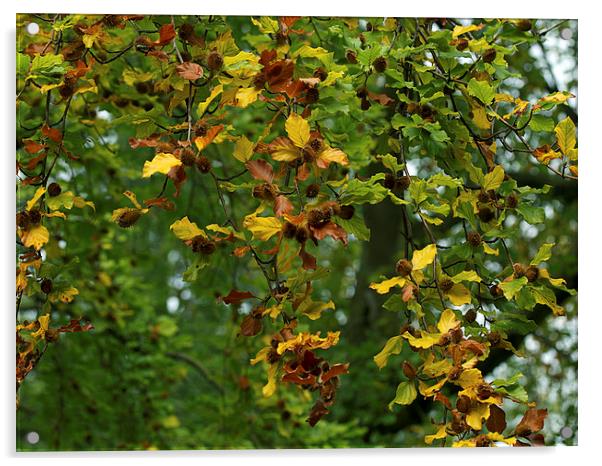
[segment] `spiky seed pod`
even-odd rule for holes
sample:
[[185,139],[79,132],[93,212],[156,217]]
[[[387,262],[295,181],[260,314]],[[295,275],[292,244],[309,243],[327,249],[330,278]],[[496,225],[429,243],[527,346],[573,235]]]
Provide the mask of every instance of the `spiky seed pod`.
[[365,86],[361,86],[363,87],[358,88],[356,92],[356,96],[361,99],[365,99],[368,96],[367,89]]
[[264,186],[265,185],[261,184],[253,187],[252,196],[258,199],[264,199],[265,197],[265,191]]
[[518,203],[518,199],[516,195],[512,193],[506,197],[505,202],[506,208],[513,209],[517,207]]
[[463,340],[464,335],[462,329],[460,327],[450,330],[450,334],[452,342],[456,344]]
[[390,173],[386,173],[383,183],[384,187],[388,189],[393,190],[395,187],[396,180],[395,176]]
[[321,139],[317,138],[315,138],[311,140],[309,144],[312,150],[317,153],[321,151],[324,147],[324,145]]
[[489,194],[485,191],[480,191],[478,195],[478,201],[482,203],[487,203],[491,201]]
[[192,239],[191,246],[193,252],[202,254],[203,255],[211,255],[216,249],[216,243],[201,235],[198,235]]
[[317,197],[320,191],[320,185],[315,183],[308,185],[305,192],[307,198],[313,198]]
[[356,64],[358,63],[357,58],[357,56],[355,52],[351,50],[348,50],[346,53],[346,58],[349,64]]
[[319,228],[323,226],[330,221],[330,212],[318,209],[314,209],[308,212],[308,226],[315,228]]
[[367,22],[366,25],[366,31],[370,32],[373,31],[373,26],[371,22]]
[[482,239],[480,234],[475,231],[471,231],[467,233],[467,240],[470,245],[474,247],[478,247],[482,243]]
[[181,154],[180,159],[183,165],[190,167],[191,166],[195,165],[196,159],[195,155],[193,151],[189,149],[184,149]]
[[485,435],[481,434],[482,435],[478,435],[475,439],[475,443],[476,447],[490,447],[492,442]]
[[198,137],[203,137],[207,135],[207,133],[208,129],[206,124],[204,123],[198,123],[195,128],[195,135]]
[[468,429],[468,426],[464,418],[465,416],[457,410],[452,410],[452,419],[450,425],[451,429],[454,433],[456,435],[460,434]]
[[28,215],[30,224],[35,225],[39,224],[41,221],[42,216],[41,215],[40,211],[36,209],[32,209],[34,210],[30,210]]
[[470,409],[471,405],[471,401],[469,397],[465,395],[460,395],[462,396],[459,396],[456,402],[456,407],[459,412],[463,413],[467,413]]
[[258,89],[262,89],[264,88],[267,81],[265,76],[263,73],[259,73],[254,77],[253,82],[255,88]]
[[495,297],[500,297],[503,295],[503,291],[501,287],[497,284],[490,286],[489,289],[489,290],[492,296]]
[[314,71],[313,76],[318,78],[320,81],[324,81],[327,78],[328,74],[324,68],[320,67],[319,67]]
[[193,38],[194,34],[194,29],[192,25],[188,23],[185,23],[180,26],[178,30],[179,39],[187,41]]
[[516,24],[517,29],[520,31],[525,32],[531,30],[532,26],[532,21],[528,19],[520,19]]
[[297,229],[295,236],[296,241],[297,241],[302,244],[306,242],[309,237],[309,232],[307,228],[303,226],[298,226]]
[[484,384],[479,385],[477,389],[477,396],[480,400],[484,400],[490,397],[494,394],[494,391],[492,387],[488,384],[484,383]]
[[486,207],[481,207],[478,211],[478,216],[481,221],[485,223],[487,223],[491,221],[495,218],[495,214],[490,208]]
[[365,98],[364,97],[361,101],[360,107],[363,111],[367,111],[371,106],[371,104],[369,100]]
[[472,308],[468,310],[464,316],[465,321],[469,323],[471,323],[475,322],[477,315],[476,309]]
[[444,292],[449,292],[452,288],[454,286],[454,282],[449,278],[446,277],[439,281],[439,285],[440,289]]
[[523,264],[518,263],[514,263],[513,265],[513,269],[515,277],[518,278],[525,276],[527,269]]
[[412,262],[406,259],[400,259],[396,264],[396,270],[397,274],[403,277],[404,277],[408,275],[412,272],[413,268]]
[[75,91],[75,85],[73,85],[65,83],[66,84],[61,85],[59,89],[59,93],[63,99],[67,99],[72,96]]
[[50,197],[54,197],[58,196],[61,192],[62,190],[61,186],[58,183],[54,182],[50,184],[49,183],[47,190],[47,192]]
[[207,60],[207,66],[210,70],[215,71],[217,71],[221,69],[223,65],[224,61],[222,56],[219,52],[215,51],[213,51],[208,55]]
[[278,354],[278,353],[276,349],[272,348],[268,353],[266,359],[267,360],[269,364],[274,364],[280,360],[282,355]]
[[412,380],[416,377],[417,373],[416,370],[412,364],[408,361],[404,361],[402,365],[402,370],[404,374],[408,379]]
[[45,278],[40,282],[40,287],[43,293],[48,294],[50,294],[53,288],[53,283],[51,279]]
[[18,212],[16,216],[16,224],[19,228],[23,229],[27,229],[28,228],[30,224],[29,213],[26,211],[21,211],[23,212]]
[[386,58],[382,56],[380,56],[375,59],[372,64],[376,72],[381,73],[385,71],[387,67],[388,64]]
[[459,38],[457,41],[455,46],[458,51],[462,51],[468,48],[469,43],[467,39],[463,38]]
[[196,166],[199,171],[204,174],[209,173],[211,169],[211,164],[210,160],[206,157],[205,156],[201,156],[196,159]]
[[302,156],[301,160],[306,163],[312,163],[315,159],[315,154],[311,151],[304,148],[302,149],[301,150]]
[[451,341],[451,337],[449,333],[444,333],[440,338],[438,342],[437,341],[437,345],[441,346],[445,346],[449,344]]
[[485,63],[490,63],[494,61],[496,57],[497,53],[495,49],[491,48],[483,52],[482,58]]
[[297,232],[297,227],[293,224],[289,222],[286,222],[282,228],[283,236],[290,239],[294,238]]
[[305,101],[308,103],[314,103],[318,101],[319,99],[319,91],[317,88],[314,87],[310,88],[306,91],[306,96]]
[[396,179],[396,186],[399,186],[402,191],[405,191],[409,187],[411,182],[411,178],[408,176],[402,176]]
[[354,216],[355,210],[354,206],[350,205],[342,205],[337,215],[342,219],[347,220],[351,219]]
[[140,210],[132,209],[133,210],[128,210],[120,214],[117,220],[118,225],[123,228],[127,228],[131,227],[138,221],[142,214]]
[[525,274],[529,282],[533,282],[537,280],[539,278],[539,274],[540,272],[538,267],[536,266],[530,265],[532,266],[527,267]]
[[149,92],[150,88],[149,84],[145,82],[137,82],[135,86],[136,90],[141,94],[146,94]]
[[492,331],[487,335],[487,339],[491,346],[496,346],[500,343],[501,339],[500,333],[496,331]]
[[448,379],[451,380],[457,380],[460,375],[461,375],[462,371],[462,367],[460,366],[454,366],[450,371],[448,374]]

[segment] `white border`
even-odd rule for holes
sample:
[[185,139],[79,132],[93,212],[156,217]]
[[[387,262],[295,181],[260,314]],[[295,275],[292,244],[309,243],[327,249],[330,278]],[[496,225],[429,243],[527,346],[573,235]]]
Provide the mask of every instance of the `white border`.
[[[602,445],[601,375],[600,348],[595,344],[602,340],[602,310],[597,292],[601,287],[600,258],[602,223],[596,220],[601,216],[602,194],[599,189],[602,179],[602,154],[599,148],[602,70],[600,64],[602,57],[600,41],[602,18],[592,2],[540,0],[468,1],[431,0],[419,2],[398,0],[327,1],[323,0],[300,0],[293,2],[282,0],[175,0],[156,2],[145,0],[80,0],[12,1],[2,0],[2,36],[4,62],[0,94],[4,118],[1,128],[4,153],[1,158],[3,165],[3,176],[0,218],[4,220],[2,251],[2,320],[2,399],[1,450],[8,463],[45,465],[86,463],[99,465],[111,461],[157,464],[169,463],[188,464],[208,461],[249,466],[276,463],[287,466],[335,461],[352,465],[362,465],[374,458],[381,464],[447,464],[459,462],[486,462],[487,466],[517,464],[592,464],[592,458],[601,456],[602,451],[596,451],[596,446]],[[139,13],[152,14],[245,14],[345,16],[392,16],[577,18],[579,22],[579,143],[581,150],[579,193],[579,264],[580,268],[579,377],[579,446],[540,449],[510,448],[493,451],[420,449],[308,450],[268,451],[85,453],[15,454],[14,380],[12,374],[14,366],[13,326],[14,254],[14,150],[15,118],[14,114],[15,16],[17,12]]]

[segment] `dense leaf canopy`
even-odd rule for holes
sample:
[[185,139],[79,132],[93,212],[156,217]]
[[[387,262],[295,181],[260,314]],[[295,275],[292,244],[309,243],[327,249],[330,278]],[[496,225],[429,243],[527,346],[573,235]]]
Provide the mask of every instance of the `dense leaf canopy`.
[[17,437],[19,450],[82,450],[401,446],[522,446],[576,442],[576,265],[577,201],[576,22],[543,20],[370,18],[139,16],[40,14],[17,17]]

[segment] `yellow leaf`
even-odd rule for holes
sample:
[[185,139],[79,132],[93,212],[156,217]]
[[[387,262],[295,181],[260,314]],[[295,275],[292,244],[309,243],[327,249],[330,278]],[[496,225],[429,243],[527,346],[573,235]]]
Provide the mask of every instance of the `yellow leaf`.
[[168,174],[172,168],[180,166],[182,162],[172,154],[168,153],[159,153],[150,161],[145,161],[143,169],[142,177],[145,178],[149,177],[155,173]]
[[83,208],[86,206],[88,206],[95,210],[95,205],[92,201],[88,201],[83,198],[79,196],[74,196],[73,201],[73,205],[78,208]]
[[240,232],[235,231],[231,226],[225,227],[215,224],[210,224],[205,227],[206,230],[222,233],[228,237],[231,235],[239,239],[244,240],[244,235]]
[[272,158],[277,161],[288,162],[296,160],[300,155],[296,147],[291,147],[289,148],[284,146],[283,147],[275,150],[271,155]]
[[484,252],[487,254],[498,256],[499,254],[499,250],[495,249],[490,247],[487,243],[484,242],[482,243]]
[[567,92],[554,92],[556,93],[551,94],[540,99],[541,102],[548,103],[561,104],[565,102],[570,98],[576,97],[572,94]]
[[432,444],[434,440],[441,439],[445,438],[447,436],[446,429],[447,425],[441,425],[435,434],[426,435],[424,439],[425,443],[429,445],[431,445]]
[[266,361],[269,353],[272,348],[269,346],[267,347],[265,347],[258,351],[255,358],[251,359],[250,362],[252,365],[256,365],[258,363],[262,361]]
[[491,122],[488,120],[486,111],[483,107],[479,106],[472,109],[473,117],[473,121],[479,129],[489,130],[491,126]]
[[558,123],[554,130],[557,139],[558,145],[561,150],[563,154],[567,155],[571,150],[575,148],[576,144],[576,128],[573,122],[570,117],[565,118],[565,119]]
[[272,306],[268,308],[267,308],[262,312],[262,316],[269,315],[272,319],[276,319],[280,314],[282,310],[283,305],[275,305],[277,306]]
[[244,136],[242,136],[236,141],[234,150],[233,155],[236,159],[244,163],[248,161],[252,157],[255,146],[253,142],[248,139]]
[[190,240],[200,235],[205,238],[207,238],[206,234],[195,223],[190,221],[187,216],[179,220],[178,220],[171,225],[170,228],[176,236],[180,239],[185,241]]
[[272,396],[277,388],[276,383],[277,374],[278,370],[278,364],[271,364],[268,369],[268,381],[266,385],[262,388],[262,392],[263,396],[267,398]]
[[490,409],[488,404],[477,404],[475,407],[471,408],[469,412],[466,416],[466,423],[472,428],[478,431],[480,431],[482,427],[482,421],[488,419],[490,414]]
[[163,418],[161,422],[164,428],[168,429],[172,429],[180,427],[181,424],[177,416],[173,415]]
[[142,207],[138,201],[137,198],[136,194],[130,191],[125,191],[123,194],[133,203],[136,208],[141,209]]
[[456,317],[455,313],[450,309],[445,309],[441,315],[437,325],[438,330],[442,333],[445,333],[456,327],[460,325],[460,321]]
[[275,217],[257,217],[257,212],[246,216],[243,222],[243,226],[252,233],[254,239],[257,239],[262,241],[266,241],[276,234],[277,234],[281,231],[282,227],[280,220]]
[[304,45],[291,54],[292,58],[300,57],[307,58],[321,58],[327,56],[330,52],[321,47],[314,48],[308,45]]
[[375,290],[378,294],[384,294],[388,293],[391,288],[395,286],[399,286],[401,287],[406,283],[406,279],[402,277],[395,277],[386,280],[379,283],[371,283],[370,288]]
[[68,289],[51,293],[50,298],[49,298],[51,302],[61,301],[63,303],[68,303],[72,302],[75,296],[79,294],[79,291],[73,287],[68,288]]
[[463,388],[465,388],[478,385],[483,383],[483,378],[481,372],[477,368],[468,369],[463,371],[460,375],[454,382],[459,385]]
[[476,24],[472,24],[465,26],[457,25],[455,26],[452,32],[452,38],[456,38],[466,33],[479,30],[483,28],[484,24],[474,25]]
[[26,204],[26,211],[30,211],[41,197],[46,191],[46,187],[40,186],[36,191],[34,195]]
[[451,289],[451,290],[445,294],[448,298],[454,305],[459,306],[465,304],[471,304],[471,296],[470,292],[464,285],[460,284],[455,284]]
[[344,166],[348,165],[349,161],[347,156],[344,152],[339,149],[329,147],[325,149],[318,155],[318,159],[323,161],[327,164],[334,162]]
[[322,312],[329,309],[334,310],[336,306],[332,300],[327,303],[321,302],[314,302],[309,298],[302,303],[296,311],[303,314],[312,320],[316,320],[320,318]]
[[309,140],[310,134],[310,130],[309,123],[299,115],[295,113],[291,113],[287,120],[286,119],[285,128],[290,139],[297,147],[302,148],[306,145]]
[[236,106],[241,108],[245,108],[252,103],[256,101],[259,95],[263,89],[257,89],[252,87],[250,88],[239,88],[236,92],[235,98],[236,102]]
[[433,262],[435,258],[437,250],[435,244],[431,244],[420,250],[415,250],[413,254],[412,260],[413,270],[420,270],[424,268]]
[[373,358],[375,362],[379,369],[381,369],[387,365],[388,359],[391,355],[400,353],[403,345],[403,341],[402,336],[398,335],[393,337],[389,339],[381,351],[376,355]]
[[210,94],[205,101],[199,103],[198,108],[198,113],[201,117],[202,116],[211,103],[217,96],[223,92],[223,86],[220,84],[213,88]]
[[407,405],[411,404],[417,397],[417,393],[415,385],[413,381],[404,381],[399,384],[396,391],[396,395],[394,399],[390,402],[388,407],[391,411],[394,404]]
[[434,334],[428,333],[424,331],[421,331],[421,337],[417,338],[412,335],[408,332],[406,332],[402,335],[409,343],[412,347],[417,348],[421,348],[426,349],[431,347],[438,343],[442,335],[438,333]]
[[481,277],[479,277],[475,271],[463,271],[459,273],[450,278],[454,283],[458,283],[462,281],[479,282],[481,282]]
[[504,180],[505,173],[501,165],[497,165],[493,170],[486,175],[484,177],[482,185],[482,189],[486,191],[492,190],[496,190],[501,184]]
[[41,249],[43,245],[47,243],[49,239],[49,233],[47,229],[42,225],[37,225],[27,230],[24,230],[21,234],[21,240],[26,247],[33,247],[37,250]]
[[42,214],[46,217],[52,218],[55,217],[59,217],[64,219],[68,218],[67,217],[64,213],[59,211],[55,211],[55,212],[46,213]]
[[335,83],[339,78],[343,77],[345,73],[341,71],[333,71],[329,72],[325,80],[320,83],[319,87],[324,87],[329,86]]
[[259,57],[252,53],[243,51],[240,52],[233,56],[227,56],[223,58],[223,62],[225,67],[227,68],[240,62],[245,61],[255,64],[259,63]]
[[279,25],[277,21],[267,16],[263,16],[258,20],[252,17],[251,22],[258,27],[261,32],[265,34],[276,34],[279,30]]

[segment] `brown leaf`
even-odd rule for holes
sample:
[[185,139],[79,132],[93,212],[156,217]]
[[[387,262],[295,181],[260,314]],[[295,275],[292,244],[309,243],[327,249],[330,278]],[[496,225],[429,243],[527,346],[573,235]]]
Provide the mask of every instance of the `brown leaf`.
[[60,143],[61,142],[63,137],[62,133],[58,130],[54,128],[49,127],[48,125],[44,124],[41,130],[43,135],[51,140],[56,143]]
[[503,433],[507,425],[505,416],[505,412],[501,408],[494,404],[490,404],[490,415],[486,423],[487,428],[490,432]]
[[38,152],[46,147],[46,145],[38,143],[38,142],[31,140],[27,139],[29,140],[23,140],[24,146],[25,151],[30,154],[34,154]]
[[541,409],[529,408],[515,429],[515,433],[517,436],[526,437],[543,429],[544,425],[545,418],[547,417],[547,409]]
[[248,246],[242,246],[235,248],[232,253],[233,255],[237,257],[241,257],[245,255],[250,249],[250,247]]
[[43,152],[43,153],[34,158],[29,161],[28,160],[27,166],[26,164],[27,169],[32,170],[43,160],[47,157],[47,152]]
[[141,139],[135,138],[133,137],[129,138],[128,142],[131,148],[133,149],[149,147],[157,147],[160,142],[158,135],[152,135],[147,138]]
[[326,382],[332,378],[341,375],[348,373],[349,363],[343,364],[337,364],[331,367],[327,372],[322,375],[322,382]]
[[193,81],[202,77],[204,73],[202,67],[196,63],[190,62],[184,62],[176,67],[176,72],[177,70],[178,75],[185,79]]
[[318,240],[323,240],[326,236],[330,236],[336,240],[340,240],[344,245],[348,245],[348,236],[346,231],[342,227],[332,222],[330,222],[323,226],[324,227],[316,228],[310,227],[313,233],[314,237]]
[[241,324],[241,334],[244,336],[254,336],[261,332],[262,326],[262,322],[261,318],[258,318],[251,314],[248,314],[243,320]]
[[305,245],[302,245],[301,249],[299,253],[299,256],[302,260],[302,265],[303,269],[308,270],[316,270],[317,266],[316,258],[312,255],[305,251]]
[[59,333],[76,332],[80,332],[89,331],[95,328],[93,326],[90,322],[81,323],[81,319],[72,319],[69,324],[60,327],[56,329]]
[[167,210],[174,210],[175,206],[175,204],[167,199],[166,197],[158,197],[160,198],[155,198],[149,199],[144,201],[144,204],[148,207],[154,206]]
[[311,427],[315,426],[318,421],[325,415],[329,413],[329,411],[322,400],[317,400],[313,406],[311,410],[310,414],[307,421]]
[[256,297],[250,292],[246,291],[239,291],[232,289],[227,296],[221,298],[222,302],[228,305],[233,304],[237,304],[247,299]]
[[167,175],[174,183],[175,189],[174,197],[178,197],[180,193],[181,186],[186,179],[186,173],[184,169],[185,167],[184,165],[180,165],[172,168]]
[[281,217],[285,214],[288,214],[293,211],[294,207],[293,205],[287,197],[283,195],[278,195],[275,200],[274,205],[274,212],[276,216]]
[[287,59],[281,60],[266,65],[264,69],[264,76],[271,89],[276,92],[281,92],[285,89],[292,77],[294,69],[294,61]]
[[175,38],[176,35],[174,26],[170,23],[162,26],[159,31],[160,36],[158,40],[153,43],[153,45],[158,46],[163,46],[165,45]]
[[269,183],[272,183],[274,175],[272,166],[264,160],[260,159],[249,161],[245,164],[250,173],[253,178],[265,181]]

